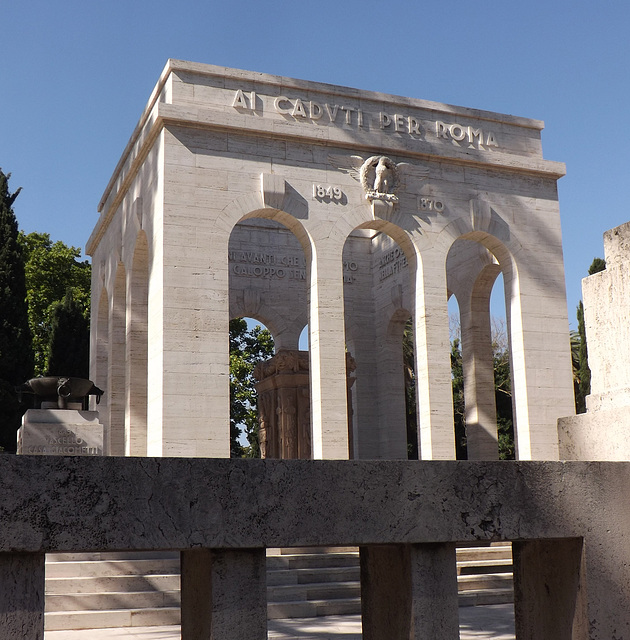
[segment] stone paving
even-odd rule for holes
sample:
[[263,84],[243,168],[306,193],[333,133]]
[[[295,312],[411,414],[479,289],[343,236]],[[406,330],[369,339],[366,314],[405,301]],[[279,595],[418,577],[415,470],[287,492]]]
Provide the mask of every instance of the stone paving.
[[[269,620],[268,640],[361,640],[361,625],[360,616],[333,616],[318,618],[275,620]],[[514,640],[514,617],[512,605],[492,605],[489,606],[465,607],[460,609],[460,640]],[[147,627],[70,631],[50,631],[45,633],[45,640],[181,640],[179,625],[166,627]]]

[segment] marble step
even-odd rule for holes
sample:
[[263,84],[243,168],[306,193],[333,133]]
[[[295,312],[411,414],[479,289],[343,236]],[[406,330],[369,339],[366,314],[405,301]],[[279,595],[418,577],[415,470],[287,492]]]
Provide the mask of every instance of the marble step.
[[45,614],[45,631],[111,628],[158,626],[176,625],[180,623],[181,617],[179,606],[168,608],[152,608],[128,609],[49,612]]
[[178,574],[180,570],[180,564],[179,559],[124,559],[92,560],[82,561],[78,560],[64,561],[46,561],[46,579],[67,578],[118,576],[168,574]]
[[360,581],[360,568],[358,566],[314,568],[294,569],[279,569],[267,572],[267,586],[298,585],[315,583]]
[[332,615],[348,615],[361,613],[361,600],[359,596],[354,598],[313,601],[305,601],[273,602],[268,604],[268,619],[299,618],[304,618],[325,616]]
[[317,583],[305,585],[289,585],[270,587],[267,588],[268,603],[273,603],[299,601],[313,601],[347,599],[356,597],[360,597],[360,583],[357,581],[349,582],[337,582]]
[[155,590],[169,591],[180,590],[180,577],[177,573],[164,575],[156,574],[154,575],[136,575],[85,577],[79,577],[57,578],[46,581],[46,595],[63,594],[83,594],[105,592],[126,592],[157,591]]
[[101,610],[139,609],[146,608],[180,607],[181,595],[180,590],[165,591],[114,592],[75,593],[53,594],[47,594],[45,600],[45,612],[73,612],[78,611]]

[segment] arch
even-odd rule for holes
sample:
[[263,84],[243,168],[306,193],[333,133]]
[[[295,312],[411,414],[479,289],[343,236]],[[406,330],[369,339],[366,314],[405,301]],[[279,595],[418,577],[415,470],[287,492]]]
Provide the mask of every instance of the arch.
[[125,424],[125,456],[147,456],[147,431],[148,347],[148,298],[149,276],[149,247],[146,232],[140,231],[137,236],[131,266],[128,273],[126,328],[126,379]]
[[[407,424],[403,354],[403,336],[406,322],[412,315],[415,275],[415,266],[418,262],[414,246],[406,232],[389,221],[377,219],[365,220],[363,216],[357,215],[337,227],[347,233],[343,250],[344,312],[347,349],[356,362],[356,380],[352,389],[353,409],[353,421],[352,428],[355,458],[407,459],[408,455],[407,442]],[[351,222],[359,222],[358,228],[350,228]]]

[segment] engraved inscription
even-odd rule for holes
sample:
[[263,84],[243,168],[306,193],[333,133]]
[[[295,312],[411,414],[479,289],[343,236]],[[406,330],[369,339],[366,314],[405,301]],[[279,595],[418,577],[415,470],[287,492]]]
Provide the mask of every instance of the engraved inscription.
[[458,146],[462,143],[469,146],[467,148],[474,148],[483,149],[484,147],[499,147],[493,132],[488,132],[484,133],[482,129],[478,129],[471,126],[466,126],[456,123],[452,124],[448,124],[441,121],[436,121],[436,137],[451,141],[452,143]]
[[422,211],[435,211],[439,213],[444,212],[445,207],[444,203],[440,200],[434,198],[428,197],[418,197],[418,209]]
[[403,251],[397,247],[382,256],[379,262],[379,282],[399,272],[408,266],[408,261]]
[[313,199],[322,200],[332,200],[341,201],[344,197],[342,190],[338,187],[334,187],[330,185],[313,184]]
[[[263,252],[234,250],[229,252],[230,273],[235,276],[260,278],[273,280],[281,279],[306,280],[306,263],[304,257],[299,255],[285,255]],[[354,273],[359,269],[355,261],[344,261],[343,266],[344,272],[343,281],[352,284],[355,280]]]

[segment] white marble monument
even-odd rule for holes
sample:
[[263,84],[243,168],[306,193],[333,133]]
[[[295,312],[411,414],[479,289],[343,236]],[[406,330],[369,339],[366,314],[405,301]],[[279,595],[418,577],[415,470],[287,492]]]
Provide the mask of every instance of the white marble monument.
[[[455,458],[447,298],[454,294],[461,310],[467,423],[470,458],[497,458],[489,302],[490,292],[498,274],[503,273],[512,362],[517,454],[520,459],[557,459],[557,417],[573,413],[573,394],[560,226],[556,182],[565,172],[563,164],[542,159],[540,121],[415,99],[170,59],[99,203],[100,215],[86,248],[93,259],[91,378],[109,394],[100,411],[106,429],[105,452],[110,455],[229,457],[228,323],[231,317],[250,316],[269,327],[278,350],[298,350],[300,332],[308,324],[312,458],[327,459],[405,458],[407,454],[401,338],[406,321],[412,319],[415,333],[420,457],[425,460]],[[356,362],[351,411],[347,406],[346,351]]]

